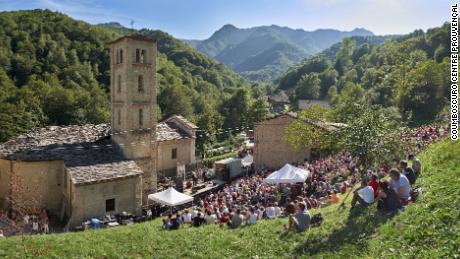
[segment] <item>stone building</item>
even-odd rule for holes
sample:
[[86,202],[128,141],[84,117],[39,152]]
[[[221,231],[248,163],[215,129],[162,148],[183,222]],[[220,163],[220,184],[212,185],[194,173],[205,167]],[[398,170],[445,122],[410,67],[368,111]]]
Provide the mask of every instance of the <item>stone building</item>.
[[53,126],[35,129],[0,145],[0,210],[9,210],[16,206],[13,202],[19,203],[31,210],[35,207],[48,209],[52,217],[57,217],[72,227],[92,217],[99,217],[124,211],[136,214],[140,212],[141,206],[147,204],[147,195],[157,191],[158,172],[166,170],[174,171],[178,163],[188,165],[195,163],[195,132],[197,127],[181,116],[173,116],[162,122],[157,124],[156,113],[156,42],[135,34],[121,38],[111,43],[111,91],[110,95],[112,106],[111,124],[72,126]]
[[[311,159],[311,148],[307,148],[300,150],[296,150],[290,145],[285,136],[285,129],[295,120],[299,120],[296,113],[288,113],[275,116],[275,117],[261,122],[256,125],[254,133],[255,137],[254,144],[254,152],[253,156],[255,165],[265,167],[271,169],[278,169],[286,163],[296,163]],[[343,125],[339,123],[325,123],[324,125],[315,125],[323,128],[326,130],[335,130]],[[306,124],[311,122],[303,120]]]
[[162,122],[157,124],[156,146],[157,168],[158,175],[163,176],[173,176],[176,172],[177,165],[187,165],[192,166],[196,164],[195,149],[195,143],[197,126],[180,116],[175,115]]

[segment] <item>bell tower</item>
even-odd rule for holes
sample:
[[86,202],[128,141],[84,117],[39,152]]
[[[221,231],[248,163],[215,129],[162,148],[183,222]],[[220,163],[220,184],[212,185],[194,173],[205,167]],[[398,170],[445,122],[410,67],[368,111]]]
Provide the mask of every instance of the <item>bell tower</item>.
[[156,172],[154,151],[155,143],[156,117],[156,58],[157,52],[156,41],[140,35],[128,35],[120,38],[110,43],[110,63],[111,83],[110,92],[112,117],[111,115],[112,138],[119,146],[122,150],[126,158],[134,160],[139,167],[143,170],[143,202],[146,203],[146,195],[156,190],[157,177]]

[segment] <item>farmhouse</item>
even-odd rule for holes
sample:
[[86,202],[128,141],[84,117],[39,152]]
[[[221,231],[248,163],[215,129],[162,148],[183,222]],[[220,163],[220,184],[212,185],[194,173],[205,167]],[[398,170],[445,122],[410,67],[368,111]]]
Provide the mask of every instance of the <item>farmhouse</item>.
[[156,41],[136,35],[131,35],[120,38],[111,43],[111,97],[112,111],[111,124],[59,126],[38,128],[0,145],[0,210],[8,211],[21,209],[30,210],[47,208],[51,216],[59,219],[70,227],[78,225],[91,217],[99,217],[124,211],[132,213],[139,213],[142,206],[147,203],[147,195],[156,191],[159,172],[174,172],[178,164],[191,166],[195,163],[195,140],[197,127],[181,116],[173,116],[158,124],[156,117]]

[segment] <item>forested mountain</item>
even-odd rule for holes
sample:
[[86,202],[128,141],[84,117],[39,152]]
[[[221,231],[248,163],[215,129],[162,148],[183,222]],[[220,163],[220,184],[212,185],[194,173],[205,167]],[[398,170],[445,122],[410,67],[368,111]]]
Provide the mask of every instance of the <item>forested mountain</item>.
[[426,32],[418,30],[408,35],[386,40],[383,44],[373,44],[369,40],[375,41],[380,39],[373,37],[365,39],[358,37],[346,38],[339,44],[335,45],[321,54],[308,58],[288,70],[280,80],[278,88],[289,93],[292,100],[303,99],[329,99],[338,112],[338,119],[344,121],[352,114],[348,108],[353,104],[365,102],[372,104],[377,104],[395,111],[405,121],[412,125],[429,122],[446,106],[449,95],[449,59],[449,37],[450,25],[445,23],[442,27],[431,29]]
[[[125,34],[134,32],[115,23],[94,25],[75,20],[63,14],[46,10],[35,10],[31,11],[0,12],[0,142],[36,126],[108,122],[110,117],[109,92],[109,52],[107,43]],[[228,119],[228,114],[236,109],[233,96],[240,96],[242,91],[245,95],[245,116],[266,117],[266,103],[254,100],[247,84],[235,73],[223,65],[164,32],[144,29],[136,32],[157,40],[159,53],[157,58],[159,119],[174,114],[181,114],[194,121],[203,129],[211,132],[224,124],[230,126],[239,126],[240,120]],[[263,93],[258,92],[256,97],[263,98]]]
[[185,40],[189,45],[229,66],[248,79],[255,80],[269,81],[275,78],[287,68],[295,63],[300,61],[309,55],[317,53],[346,37],[355,36],[366,36],[373,35],[372,32],[362,29],[358,29],[348,32],[342,32],[337,30],[327,29],[322,29],[309,32],[299,29],[295,30],[287,27],[282,27],[273,25],[256,27],[245,29],[240,29],[228,24],[224,26],[213,34],[210,38],[202,41],[194,40]]

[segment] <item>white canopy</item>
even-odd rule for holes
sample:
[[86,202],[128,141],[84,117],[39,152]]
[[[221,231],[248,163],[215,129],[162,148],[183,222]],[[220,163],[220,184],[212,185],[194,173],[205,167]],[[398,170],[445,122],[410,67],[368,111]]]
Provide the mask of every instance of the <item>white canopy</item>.
[[148,199],[158,202],[165,205],[171,206],[175,206],[183,204],[190,202],[192,202],[194,198],[191,196],[181,193],[177,191],[172,187],[169,187],[167,190],[160,192],[148,195]]
[[285,164],[282,168],[277,171],[274,172],[267,177],[264,181],[268,183],[274,184],[283,183],[292,183],[303,182],[307,179],[310,174],[311,173],[307,170],[296,167],[293,166],[289,164]]
[[243,166],[245,167],[250,166],[253,162],[253,156],[250,154],[247,155],[247,156],[242,159],[242,161],[241,161]]

